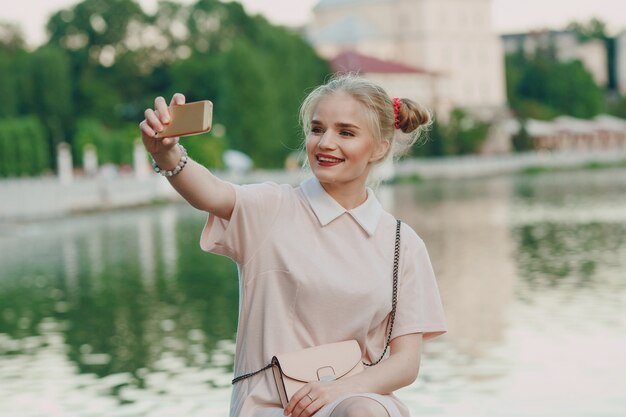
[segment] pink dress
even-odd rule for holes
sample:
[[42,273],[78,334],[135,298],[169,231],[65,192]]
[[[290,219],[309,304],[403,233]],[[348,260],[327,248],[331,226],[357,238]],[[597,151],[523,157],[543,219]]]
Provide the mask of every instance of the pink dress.
[[[241,186],[235,185],[236,201],[230,222],[209,214],[201,239],[202,250],[231,257],[238,265],[240,297],[235,359],[235,376],[258,370],[270,362],[273,355],[344,340],[356,339],[361,347],[365,361],[377,360],[384,348],[392,295],[392,273],[396,222],[394,217],[383,209],[372,191],[368,189],[368,198],[361,206],[347,211],[326,193],[315,177],[296,187],[267,183]],[[401,244],[397,312],[392,337],[419,332],[427,339],[444,333],[446,329],[442,305],[432,267],[424,243],[410,227],[403,223],[401,230]],[[231,400],[230,417],[283,417],[282,408],[272,374],[269,370],[234,384]],[[357,394],[375,399],[385,406],[391,416],[409,417],[408,409],[393,395]],[[316,417],[328,417],[339,400],[316,412]]]

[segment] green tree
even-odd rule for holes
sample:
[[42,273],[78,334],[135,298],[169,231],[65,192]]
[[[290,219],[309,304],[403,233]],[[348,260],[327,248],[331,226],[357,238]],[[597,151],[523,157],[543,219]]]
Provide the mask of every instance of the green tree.
[[528,69],[528,61],[521,45],[516,52],[505,56],[505,66],[506,88],[508,103],[513,108],[517,108],[520,106],[522,98],[518,91],[520,83],[523,78],[524,74]]
[[608,112],[613,115],[621,118],[626,119],[626,97],[622,96],[615,96],[609,103]]
[[58,48],[47,46],[37,50],[30,55],[30,65],[28,89],[25,94],[30,112],[36,115],[43,124],[47,132],[49,147],[53,153],[57,146],[62,141],[70,142],[73,135],[75,119],[72,97],[72,88],[69,61],[64,51]]
[[424,133],[424,139],[418,144],[411,149],[411,155],[421,157],[440,157],[450,155],[461,155],[479,153],[488,136],[490,124],[481,120],[477,117],[466,110],[459,108],[454,108],[450,114],[447,121],[444,123],[435,117],[428,131]]
[[453,154],[460,155],[478,153],[486,140],[490,125],[473,116],[463,109],[457,108],[451,112],[449,121],[446,127],[446,134]]
[[[281,27],[273,26],[260,16],[248,17],[240,3],[214,0],[201,0],[189,5],[171,1],[160,1],[155,15],[146,15],[133,0],[117,0],[108,2],[86,0],[52,15],[47,27],[50,34],[49,44],[62,47],[70,58],[73,96],[77,117],[98,120],[102,127],[114,131],[128,121],[136,122],[142,118],[144,108],[152,106],[154,97],[162,94],[168,101],[174,91],[185,93],[188,102],[207,98],[214,102],[214,122],[225,126],[228,146],[244,151],[253,157],[258,166],[278,166],[289,152],[299,144],[301,137],[297,124],[298,105],[306,89],[321,82],[328,73],[328,66],[299,35]],[[207,160],[216,160],[215,155],[222,146],[212,146]]]
[[560,114],[568,114],[575,117],[590,118],[604,111],[604,95],[600,87],[596,85],[590,73],[585,69],[580,61],[558,62],[550,51],[545,51],[532,58],[522,58],[518,55],[508,56],[506,62],[507,81],[511,83],[507,87],[509,102],[512,108],[522,117],[545,119],[550,119]]
[[527,129],[527,120],[523,119],[518,119],[519,125],[520,123],[520,128],[518,132],[512,136],[512,143],[513,149],[517,152],[521,152],[533,150],[534,146],[533,141]]
[[133,152],[133,146],[135,138],[139,136],[136,125],[127,124],[120,127],[113,128],[104,124],[95,118],[81,118],[77,124],[76,134],[73,149],[73,159],[77,165],[82,165],[83,161],[83,153],[86,145],[90,144],[95,146],[99,164],[111,163],[119,165],[128,165],[132,164]]
[[[162,4],[169,9],[168,25],[173,25],[177,16],[194,16],[186,21],[189,33],[187,46],[192,52],[189,58],[175,62],[169,67],[171,89],[167,94],[168,98],[175,91],[184,92],[189,101],[208,97],[214,101],[214,120],[225,125],[230,146],[249,154],[258,166],[282,166],[285,157],[300,145],[302,135],[298,125],[298,107],[308,88],[321,82],[329,72],[328,64],[319,58],[302,37],[283,28],[273,26],[260,16],[248,17],[239,4],[205,0],[196,4],[192,13],[180,13],[180,7]],[[280,81],[275,77],[280,73]]]
[[580,42],[586,42],[592,40],[599,40],[603,42],[607,53],[608,81],[608,89],[613,91],[617,90],[616,56],[615,38],[610,37],[607,33],[607,26],[605,22],[597,18],[594,17],[586,22],[573,21],[568,24],[566,30],[574,32],[577,36]]
[[111,125],[119,124],[128,119],[137,117],[137,112],[129,112],[127,103],[134,103],[140,100],[145,93],[145,86],[150,77],[146,70],[146,64],[150,68],[150,56],[161,56],[155,48],[144,48],[141,39],[151,39],[148,19],[138,4],[132,0],[114,0],[105,2],[97,0],[85,0],[70,8],[61,10],[48,19],[47,28],[50,35],[48,45],[59,47],[66,51],[70,59],[72,77],[74,81],[72,92],[78,116],[97,117]]
[[17,78],[14,71],[15,67],[14,62],[14,57],[0,48],[0,97],[2,97],[2,106],[0,106],[0,117],[5,117],[17,115],[19,104],[17,85]]
[[44,127],[38,119],[29,115],[28,117],[10,118],[4,118],[0,119],[0,177],[32,176],[41,174],[50,168],[50,164],[48,144]]
[[19,27],[13,24],[0,22],[0,97],[2,97],[2,106],[0,106],[0,117],[7,116],[15,116],[19,113],[20,102],[18,86],[19,75],[20,73],[16,60],[24,54],[25,42],[21,31]]
[[283,116],[279,111],[280,106],[274,80],[271,74],[266,71],[267,65],[266,58],[245,41],[239,41],[226,54],[224,61],[223,80],[221,84],[223,89],[219,94],[223,120],[231,147],[247,154],[260,166],[277,166],[283,159],[278,157],[289,153],[284,150],[285,132],[280,130],[281,124],[279,120]]
[[111,0],[104,2],[97,0],[84,0],[73,7],[61,10],[51,16],[46,27],[49,34],[49,44],[57,45],[80,54],[89,62],[101,64],[109,59],[106,55],[109,46],[114,48],[114,52],[122,52],[128,49],[126,43],[130,22],[145,22],[145,15],[140,7],[134,0]]
[[449,148],[449,142],[445,130],[445,125],[442,124],[436,116],[435,116],[429,130],[423,134],[424,136],[422,140],[421,140],[410,149],[409,154],[416,157],[441,157],[451,152]]
[[595,39],[603,40],[607,38],[607,28],[606,23],[595,17],[593,17],[586,22],[571,21],[566,27],[566,30],[573,32],[577,35],[579,41],[583,42]]
[[299,34],[289,32],[283,28],[270,26],[264,19],[257,17],[263,28],[255,38],[254,47],[266,56],[272,58],[265,61],[266,71],[270,76],[271,87],[276,95],[275,102],[274,116],[278,124],[278,132],[274,132],[274,137],[280,140],[280,147],[275,149],[277,159],[276,164],[280,163],[280,167],[288,154],[299,148],[303,139],[303,133],[299,126],[299,106],[309,90],[314,86],[322,83],[324,79],[330,72],[327,62],[321,60]]
[[[274,26],[261,16],[248,16],[240,3],[215,0],[199,0],[192,5],[171,1],[160,1],[156,12],[151,15],[144,12],[135,0],[85,0],[53,14],[47,24],[49,36],[47,44],[32,52],[26,50],[22,33],[16,25],[0,24],[0,95],[3,99],[0,119],[20,119],[25,116],[35,116],[44,134],[45,146],[25,142],[11,148],[21,155],[34,155],[43,150],[49,152],[41,161],[55,161],[54,152],[59,141],[71,142],[76,162],[82,161],[82,149],[87,142],[97,145],[101,162],[129,163],[132,142],[138,135],[137,122],[143,118],[143,109],[152,106],[156,95],[170,96],[175,91],[183,92],[189,101],[209,99],[215,103],[214,123],[225,126],[225,134],[218,137],[209,135],[189,143],[208,165],[219,166],[223,150],[229,147],[241,150],[252,156],[257,166],[282,166],[285,157],[301,145],[302,133],[298,125],[298,107],[307,90],[322,82],[329,73],[328,64],[317,55],[300,34],[283,27]],[[19,157],[5,164],[1,169],[14,175],[20,172],[36,172],[41,164],[13,167]],[[10,137],[5,132],[0,143],[3,158],[9,155]]]
[[24,50],[26,45],[23,33],[20,27],[13,23],[4,22],[0,21],[0,50],[2,50],[15,53]]
[[172,81],[168,86],[166,91],[161,92],[169,103],[169,101],[174,92],[179,92],[185,95],[188,102],[206,99],[211,99],[215,104],[214,112],[221,112],[221,107],[219,101],[219,94],[223,89],[222,85],[224,81],[223,76],[224,66],[223,62],[224,54],[219,53],[214,56],[203,54],[194,55],[188,59],[177,61],[167,68],[168,73],[167,78]]

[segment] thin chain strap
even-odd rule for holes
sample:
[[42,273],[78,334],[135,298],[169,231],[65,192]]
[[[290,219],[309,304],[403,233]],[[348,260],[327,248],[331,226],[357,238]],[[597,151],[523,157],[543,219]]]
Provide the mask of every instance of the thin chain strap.
[[233,379],[231,383],[234,385],[236,383],[241,380],[251,377],[268,369],[274,366],[274,362],[270,363],[264,367],[254,372],[253,372],[239,376]]
[[399,263],[401,221],[397,220],[393,267],[393,281],[392,304],[392,309],[390,315],[390,322],[387,340],[384,350],[378,360],[372,363],[367,363],[362,361],[363,365],[368,366],[373,366],[379,363],[384,357],[389,347],[394,324],[397,302],[397,294],[398,290],[397,286]]
[[[379,359],[375,362],[369,364],[365,362],[361,362],[366,366],[373,366],[377,364],[382,360],[388,349],[391,338],[395,317],[397,302],[397,279],[399,264],[400,240],[401,221],[397,219],[395,242],[393,270],[393,280],[392,303],[392,309],[390,315],[390,322],[388,336],[384,350]],[[241,380],[246,379],[273,367],[274,363],[273,362],[256,371],[238,376],[231,381],[233,385]]]

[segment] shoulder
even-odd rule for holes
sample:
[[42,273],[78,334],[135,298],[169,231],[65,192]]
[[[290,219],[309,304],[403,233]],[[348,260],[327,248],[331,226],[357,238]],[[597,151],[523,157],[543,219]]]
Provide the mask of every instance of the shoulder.
[[293,195],[295,192],[293,187],[288,184],[277,184],[277,183],[268,181],[268,182],[245,184],[242,185],[234,184],[236,194],[241,197],[247,196],[260,199],[263,198],[281,198],[288,195]]
[[418,234],[411,226],[404,222],[402,222],[401,231],[401,237],[407,246],[418,249],[426,246],[423,240]]
[[273,182],[265,182],[261,183],[256,183],[241,185],[233,184],[235,192],[235,208],[233,212],[236,218],[239,215],[247,217],[255,218],[260,216],[266,218],[269,216],[274,216],[286,205],[283,203],[293,200],[294,190],[290,185],[277,184]]
[[[416,231],[408,224],[402,221],[401,222],[400,235],[401,247],[403,252],[417,252],[423,250],[425,247],[425,243]],[[395,234],[397,223],[397,219],[389,213],[385,211],[381,219],[383,233],[387,234]]]
[[265,192],[270,193],[283,193],[292,192],[294,189],[292,185],[286,184],[278,184],[274,182],[270,181],[265,181],[267,182],[244,184],[240,185],[238,184],[234,184],[234,187],[242,190],[261,193]]

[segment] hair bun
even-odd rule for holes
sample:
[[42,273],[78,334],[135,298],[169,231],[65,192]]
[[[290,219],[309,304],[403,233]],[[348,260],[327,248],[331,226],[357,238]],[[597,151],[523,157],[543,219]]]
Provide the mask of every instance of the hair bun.
[[432,117],[430,113],[427,109],[410,99],[402,98],[400,101],[399,116],[400,126],[400,130],[405,133],[410,133],[415,131],[420,128],[430,125],[432,121]]

